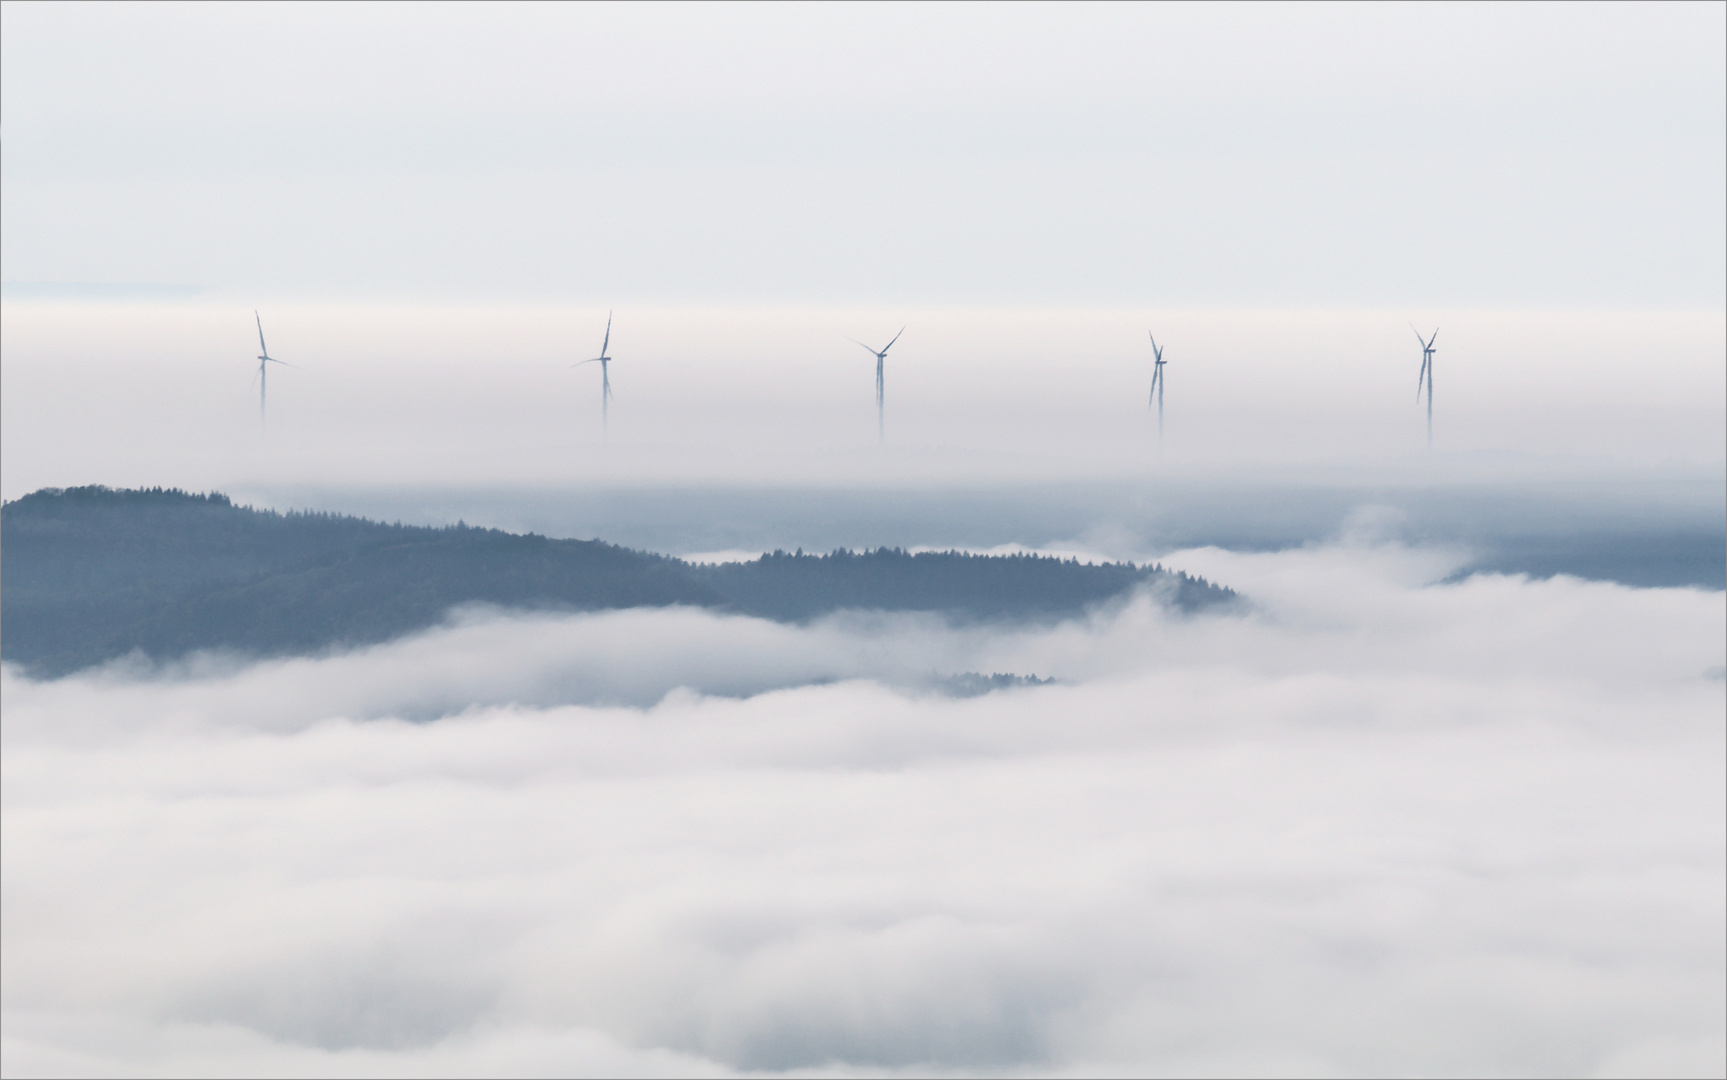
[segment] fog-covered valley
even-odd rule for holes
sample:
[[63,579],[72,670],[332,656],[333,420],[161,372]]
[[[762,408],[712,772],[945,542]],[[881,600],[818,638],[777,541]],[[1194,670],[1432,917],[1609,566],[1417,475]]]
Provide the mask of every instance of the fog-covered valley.
[[[1182,615],[1147,599],[1050,627],[957,626],[929,616],[837,616],[800,627],[690,610],[522,616],[477,611],[417,637],[323,658],[110,669],[44,683],[5,674],[6,1031],[8,1070],[149,1075],[484,1073],[724,1074],[732,1071],[1379,1074],[1419,1056],[1434,1072],[1702,1075],[1720,1067],[1723,744],[1723,593],[1485,575],[1452,582],[1454,552],[1342,539],[1303,550],[1254,554],[1195,548],[1168,562],[1240,588],[1252,610]],[[1034,672],[1056,682],[957,699],[914,681],[930,669]]]

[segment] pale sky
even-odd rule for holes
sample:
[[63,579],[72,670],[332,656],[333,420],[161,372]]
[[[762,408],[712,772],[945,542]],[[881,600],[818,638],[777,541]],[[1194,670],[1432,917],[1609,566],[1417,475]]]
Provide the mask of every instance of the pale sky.
[[633,303],[1280,307],[1722,308],[1726,247],[1722,5],[1081,6],[97,5],[4,4],[4,261],[6,281],[192,284],[244,299]]
[[[970,483],[1156,474],[1178,468],[1354,472],[1432,460],[1414,393],[1421,359],[1409,323],[1439,328],[1434,449],[1447,462],[1539,462],[1518,476],[1679,467],[1719,474],[1727,431],[1725,8],[1719,5],[1160,6],[7,5],[3,8],[4,493],[92,482],[253,489],[257,484]],[[253,311],[261,309],[275,354],[302,367],[272,372],[268,439],[258,426]],[[846,338],[882,341],[910,326],[887,363],[886,451],[877,445],[872,359]],[[1151,331],[1167,346],[1167,436],[1161,452],[1148,402]],[[615,311],[612,427],[602,442],[594,353]]]

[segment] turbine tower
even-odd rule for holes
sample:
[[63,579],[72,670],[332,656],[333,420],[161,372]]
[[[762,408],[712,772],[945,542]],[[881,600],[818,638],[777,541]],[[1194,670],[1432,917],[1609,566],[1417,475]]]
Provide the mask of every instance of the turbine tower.
[[609,346],[609,333],[613,314],[608,310],[608,319],[605,334],[599,356],[571,366],[582,366],[588,363],[599,362],[602,366],[602,437],[604,438],[609,429],[609,421],[608,406],[612,393],[609,382],[609,363],[612,358],[606,353]]
[[1418,380],[1417,401],[1419,403],[1424,385],[1427,395],[1427,440],[1430,450],[1432,445],[1432,402],[1433,380],[1433,355],[1436,351],[1433,344],[1438,332],[1438,327],[1429,338],[1423,339],[1412,323],[1411,327],[1421,345],[1423,352],[1423,358],[1421,370]]
[[888,351],[903,333],[906,327],[902,326],[901,331],[885,346],[879,351],[854,339],[849,339],[863,347],[876,357],[875,391],[878,408],[878,442],[885,442],[884,409],[884,371],[883,362]]
[[1163,371],[1164,366],[1163,349],[1156,344],[1154,335],[1148,333],[1154,352],[1154,372],[1148,405],[1155,401],[1158,415],[1158,431],[1160,452],[1163,444],[1163,401],[1165,381]]
[[255,315],[260,341],[260,354],[257,358],[259,362],[258,377],[260,392],[260,423],[264,423],[265,413],[267,382],[267,364],[276,363],[286,366],[297,366],[268,356],[267,350],[261,326],[261,318],[255,309]]

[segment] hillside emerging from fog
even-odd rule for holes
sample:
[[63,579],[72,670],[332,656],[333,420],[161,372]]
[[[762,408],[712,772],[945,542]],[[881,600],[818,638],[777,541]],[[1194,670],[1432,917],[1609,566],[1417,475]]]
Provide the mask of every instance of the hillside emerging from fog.
[[1091,565],[1039,555],[983,556],[956,552],[838,551],[823,555],[775,552],[749,562],[706,566],[601,542],[557,539],[465,526],[405,526],[317,512],[278,513],[236,506],[224,495],[89,487],[41,490],[0,508],[0,657],[41,678],[58,676],[138,651],[159,662],[204,649],[284,656],[380,642],[430,627],[462,604],[573,611],[688,605],[790,621],[846,609],[935,612],[957,620],[1059,620],[1150,585],[1167,604],[1189,611],[1238,599],[1232,591],[1184,574],[1129,564]]

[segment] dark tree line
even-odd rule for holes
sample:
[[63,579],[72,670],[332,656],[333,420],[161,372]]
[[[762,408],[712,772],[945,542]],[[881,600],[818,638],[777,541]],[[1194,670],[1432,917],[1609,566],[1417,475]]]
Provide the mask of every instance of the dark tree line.
[[1165,583],[1168,601],[1187,611],[1232,599],[1234,593],[1187,575],[1126,563],[1090,564],[1038,555],[985,556],[958,552],[906,552],[896,547],[855,552],[844,549],[821,555],[777,551],[750,562],[691,568],[695,575],[744,611],[777,619],[803,619],[844,608],[945,612],[976,619],[1029,618],[1067,615],[1121,595],[1142,584]]
[[89,487],[42,490],[0,507],[0,655],[39,676],[59,675],[136,651],[157,660],[213,647],[261,655],[295,654],[386,640],[436,624],[456,604],[482,603],[525,609],[582,610],[685,604],[783,619],[804,619],[842,608],[930,611],[978,619],[1050,618],[1073,614],[1146,583],[1161,583],[1168,601],[1187,610],[1233,599],[1235,594],[1194,578],[1130,564],[1091,566],[1052,558],[904,552],[896,549],[811,555],[778,552],[747,563],[701,566],[596,541],[560,540],[465,526],[420,527],[317,512],[278,513],[235,506],[226,496],[165,489],[119,490]]

